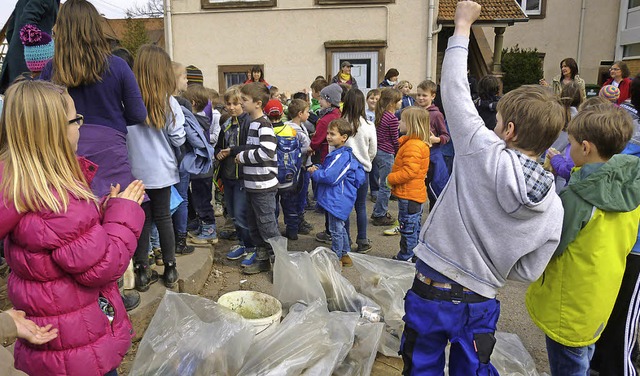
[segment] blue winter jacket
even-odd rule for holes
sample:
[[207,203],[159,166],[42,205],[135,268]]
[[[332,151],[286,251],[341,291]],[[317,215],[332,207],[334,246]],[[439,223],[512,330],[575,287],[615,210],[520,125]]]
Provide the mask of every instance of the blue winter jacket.
[[365,180],[365,173],[361,163],[353,156],[351,147],[343,146],[329,153],[326,157],[322,165],[310,176],[318,185],[317,198],[320,206],[336,217],[342,220],[346,220],[353,208],[356,198],[357,190]]

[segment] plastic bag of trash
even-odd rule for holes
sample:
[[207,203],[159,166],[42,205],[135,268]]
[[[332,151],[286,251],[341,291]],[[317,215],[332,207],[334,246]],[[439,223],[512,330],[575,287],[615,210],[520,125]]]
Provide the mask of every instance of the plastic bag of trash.
[[[330,340],[335,344],[332,349],[327,354],[311,367],[302,374],[305,376],[323,376],[331,374],[331,371],[327,374],[327,370],[334,370],[343,362],[351,350],[354,343],[355,331],[361,316],[358,313],[334,311],[329,313],[329,319],[328,324]],[[374,348],[374,356],[376,351]]]
[[316,273],[310,255],[306,252],[287,252],[287,238],[277,238],[269,240],[276,256],[273,272],[273,294],[282,304],[283,308],[283,312],[287,312],[290,306],[299,301],[309,303],[319,300],[326,302],[326,296],[318,278],[315,277]]
[[333,376],[369,376],[376,358],[377,351],[384,328],[384,323],[372,323],[365,320],[361,320],[355,329],[355,336],[353,345],[346,358],[342,361],[337,369],[333,372]]
[[341,264],[335,253],[324,247],[319,247],[310,253],[311,259],[317,275],[326,295],[326,298],[329,311],[333,311],[354,312],[363,313],[363,308],[367,311],[371,311],[380,310],[380,306],[370,298],[357,292],[355,288],[341,273]]
[[[283,376],[294,376],[301,375],[303,371],[311,367],[328,354],[336,345],[330,335],[330,317],[324,301],[317,300],[306,306],[298,302],[291,306],[288,314],[280,324],[276,332],[270,336],[256,341],[249,350],[244,363],[237,375]],[[331,373],[334,365],[318,371],[327,376]]]
[[398,353],[400,346],[400,341],[404,326],[402,319],[404,315],[404,296],[411,287],[415,274],[415,266],[410,263],[355,253],[350,254],[356,268],[360,274],[360,291],[380,305],[386,326],[381,341],[379,351],[386,356],[399,357]]
[[208,299],[187,294],[180,294],[167,291],[158,308],[139,346],[130,375],[172,376],[177,375],[186,376],[195,375],[236,374],[242,365],[246,354],[253,340],[254,334],[253,326],[237,314]]
[[495,336],[497,341],[493,352],[491,356],[491,362],[498,371],[501,376],[539,376],[533,359],[529,353],[525,348],[517,334],[502,332],[496,332]]

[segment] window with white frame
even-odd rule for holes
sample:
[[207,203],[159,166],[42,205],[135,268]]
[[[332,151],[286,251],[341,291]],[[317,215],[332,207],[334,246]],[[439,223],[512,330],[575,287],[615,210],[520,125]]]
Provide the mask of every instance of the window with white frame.
[[527,16],[538,16],[542,15],[542,6],[543,0],[516,0]]
[[638,7],[640,6],[640,0],[629,0],[628,10],[633,8]]

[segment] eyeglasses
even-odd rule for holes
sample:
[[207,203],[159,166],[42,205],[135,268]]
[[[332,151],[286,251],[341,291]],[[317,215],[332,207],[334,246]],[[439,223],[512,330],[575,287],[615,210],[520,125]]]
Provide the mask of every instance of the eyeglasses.
[[610,67],[609,70],[618,71],[620,70],[620,68],[612,67]]
[[77,117],[74,119],[68,121],[69,126],[70,125],[75,123],[79,126],[82,126],[84,122],[84,116],[80,114],[77,114]]

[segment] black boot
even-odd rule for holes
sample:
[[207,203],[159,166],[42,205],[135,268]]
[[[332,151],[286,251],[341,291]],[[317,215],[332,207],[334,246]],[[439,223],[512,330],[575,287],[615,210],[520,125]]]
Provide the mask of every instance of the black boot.
[[140,295],[137,291],[133,290],[127,290],[122,293],[122,297],[123,301],[126,311],[130,311],[136,308],[140,303],[140,299],[141,301]]
[[159,277],[157,272],[155,270],[151,270],[147,265],[137,264],[134,266],[135,278],[135,290],[142,292],[148,291],[150,285],[158,281]]
[[177,271],[175,262],[165,262],[163,279],[164,277],[164,283],[167,288],[173,288],[178,280],[178,273]]
[[176,256],[186,255],[190,254],[194,252],[195,248],[186,244],[186,240],[187,234],[185,233],[176,233],[175,235],[176,243],[175,252]]

